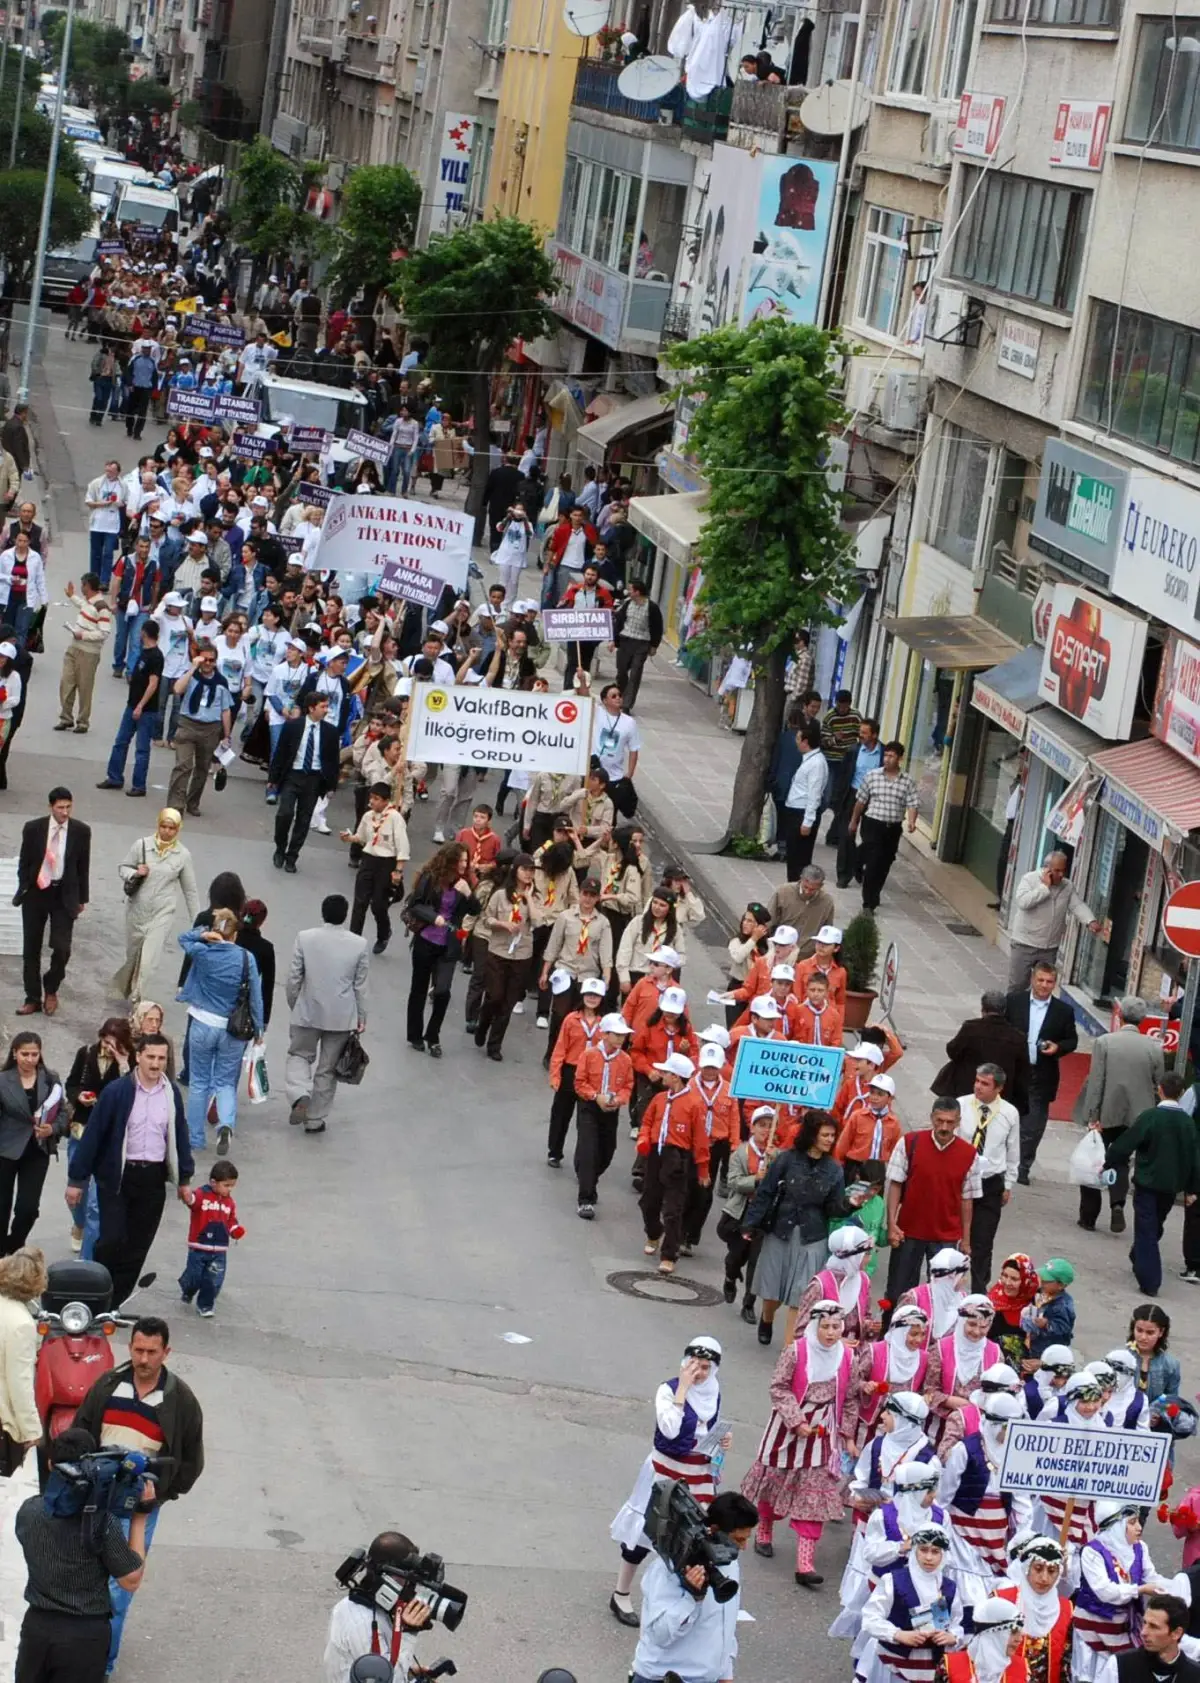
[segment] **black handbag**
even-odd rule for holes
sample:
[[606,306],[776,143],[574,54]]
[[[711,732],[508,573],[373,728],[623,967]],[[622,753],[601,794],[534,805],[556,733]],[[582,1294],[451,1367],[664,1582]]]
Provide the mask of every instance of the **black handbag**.
[[[135,898],[140,891],[146,880],[146,876],[134,874],[124,879],[122,884],[125,895],[130,899]],[[143,864],[147,863],[146,857],[145,840],[143,839],[142,844]]]
[[355,1031],[351,1031],[337,1059],[334,1072],[337,1080],[349,1085],[357,1085],[361,1083],[370,1061],[369,1056],[363,1047],[359,1033]]
[[249,955],[243,948],[243,961],[242,974],[235,1004],[227,1020],[226,1028],[231,1037],[242,1042],[248,1042],[254,1039],[256,1032],[251,1010],[249,975]]

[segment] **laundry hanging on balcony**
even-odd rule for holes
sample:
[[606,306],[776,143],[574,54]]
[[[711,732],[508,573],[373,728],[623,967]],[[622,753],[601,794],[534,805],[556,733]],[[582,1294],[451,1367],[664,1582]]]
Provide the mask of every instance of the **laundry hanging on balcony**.
[[693,100],[702,100],[715,89],[724,86],[727,78],[727,65],[733,29],[733,14],[723,7],[715,8],[702,18],[693,4],[689,3],[673,27],[667,43],[667,51],[673,57],[683,60],[687,96]]

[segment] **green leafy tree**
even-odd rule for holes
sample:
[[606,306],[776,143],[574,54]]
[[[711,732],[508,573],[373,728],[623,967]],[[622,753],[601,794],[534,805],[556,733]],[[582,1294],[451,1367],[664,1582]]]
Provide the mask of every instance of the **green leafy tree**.
[[547,303],[555,290],[555,273],[537,230],[516,218],[501,217],[434,238],[426,249],[414,253],[400,267],[395,290],[412,331],[431,342],[433,365],[447,370],[475,370],[471,377],[475,451],[468,509],[479,515],[489,464],[490,426],[490,375],[501,366],[505,351],[515,338],[534,338],[553,330],[554,318]]
[[[26,169],[0,172],[0,257],[6,269],[6,295],[13,298],[27,295],[37,251],[37,242],[45,180],[45,171]],[[70,178],[59,177],[56,181],[51,213],[49,244],[50,248],[74,243],[82,239],[92,224],[92,210],[86,196]]]
[[796,630],[841,618],[832,604],[852,602],[858,592],[849,539],[839,523],[844,500],[825,472],[829,442],[848,418],[835,392],[837,377],[832,359],[840,344],[821,328],[762,320],[745,329],[728,327],[671,348],[667,361],[684,372],[683,389],[700,400],[687,440],[712,488],[698,547],[705,577],[698,602],[706,624],[701,641],[712,650],[737,646],[751,658],[755,676],[754,702],[734,781],[729,836],[757,835],[772,750],[783,722],[785,668]]
[[[48,163],[53,125],[52,121],[36,110],[27,80],[21,107],[15,168],[45,170]],[[7,84],[0,93],[0,163],[7,164],[16,107],[15,86],[10,63]],[[83,185],[83,172],[72,141],[65,135],[60,138],[58,169],[60,174],[79,185]]]
[[242,151],[234,175],[234,197],[231,213],[234,238],[255,258],[255,278],[266,260],[320,251],[330,236],[322,223],[303,209],[310,186],[319,178],[321,166],[310,163],[298,168],[282,155],[260,134]]
[[361,290],[364,296],[363,315],[372,315],[381,291],[395,279],[398,265],[393,253],[412,244],[421,200],[420,183],[403,165],[369,165],[356,168],[348,177],[343,191],[339,220],[333,232],[334,257],[327,276],[334,290],[349,299]]

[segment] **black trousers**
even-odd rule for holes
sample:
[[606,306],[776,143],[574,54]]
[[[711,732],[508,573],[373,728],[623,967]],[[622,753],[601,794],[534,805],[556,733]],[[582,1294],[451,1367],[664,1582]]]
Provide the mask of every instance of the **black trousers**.
[[570,986],[561,993],[550,995],[549,1015],[550,1021],[545,1062],[548,1067],[557,1039],[567,1015],[573,1010],[578,1008],[582,997],[578,982],[573,980]]
[[127,434],[130,438],[141,439],[144,430],[152,389],[130,386],[126,400],[125,418]]
[[873,910],[879,906],[881,894],[897,854],[902,832],[902,823],[882,823],[865,814],[860,823],[863,874],[862,879],[864,908]]
[[1182,1243],[1183,1260],[1185,1269],[1191,1272],[1200,1272],[1200,1200],[1184,1207]]
[[562,1158],[572,1119],[576,1109],[575,1078],[576,1066],[564,1062],[561,1069],[559,1086],[554,1091],[551,1108],[547,1140],[547,1151],[549,1156]]
[[[411,950],[411,980],[407,1006],[407,1038],[412,1042],[424,1041],[428,1045],[439,1045],[441,1027],[449,1005],[451,989],[457,958],[453,936],[446,947],[440,947],[424,939],[418,934],[413,940]],[[432,1004],[427,1025],[425,1019],[426,1001],[432,991]]]
[[315,808],[321,792],[321,780],[319,772],[289,771],[286,775],[280,791],[274,829],[275,849],[294,864],[307,837]]
[[1020,1117],[1020,1174],[1026,1178],[1036,1158],[1037,1152],[1048,1125],[1049,1097],[1045,1094],[1030,1093],[1028,1100],[1028,1110]]
[[108,1268],[113,1280],[115,1309],[129,1296],[141,1273],[157,1232],[164,1209],[167,1178],[166,1163],[126,1162],[119,1190],[98,1186],[100,1213],[100,1234],[95,1249],[95,1259]]
[[379,940],[388,940],[392,932],[389,908],[391,903],[392,873],[398,866],[395,856],[384,857],[364,853],[361,857],[356,877],[350,926],[353,933],[362,934],[369,908],[374,917]]
[[693,1155],[681,1147],[668,1144],[660,1151],[652,1147],[648,1156],[640,1160],[645,1165],[644,1182],[640,1203],[647,1240],[662,1239],[661,1260],[676,1261],[683,1236],[683,1223],[690,1187],[695,1175]]
[[[1101,1189],[1081,1186],[1079,1201],[1079,1221],[1089,1227],[1094,1227],[1101,1213],[1103,1198]],[[1116,1180],[1108,1190],[1110,1209],[1123,1211],[1128,1196],[1129,1182],[1129,1165],[1127,1161],[1116,1166]],[[1106,1152],[1123,1132],[1124,1128],[1100,1129]]]
[[[21,904],[23,935],[23,981],[26,1003],[41,1004],[44,993],[56,994],[64,978],[71,955],[74,918],[63,904],[61,883],[56,883],[45,889],[31,887]],[[47,923],[49,924],[50,962],[43,978],[41,971],[43,945]]]
[[650,640],[623,637],[618,640],[616,656],[616,680],[622,691],[624,711],[632,713],[638,694],[645,664],[650,654]]
[[804,813],[786,807],[785,850],[788,882],[798,881],[801,872],[807,865],[811,864],[819,826],[819,816],[810,827],[808,835],[802,835]]
[[577,1203],[595,1205],[598,1197],[598,1182],[612,1162],[616,1146],[619,1116],[619,1109],[603,1110],[595,1101],[580,1101],[578,1106],[577,1131],[574,1165],[578,1186]]
[[836,834],[837,838],[836,879],[840,887],[847,887],[854,878],[861,878],[863,868],[861,853],[860,839],[857,834],[850,834],[848,825],[857,798],[852,786],[848,785],[835,812]]
[[986,1294],[993,1279],[992,1262],[995,1239],[1002,1213],[1005,1178],[1003,1174],[983,1177],[981,1196],[973,1204],[971,1235],[971,1289],[973,1293]]
[[484,968],[484,997],[475,1032],[476,1045],[486,1044],[488,1052],[500,1051],[514,1006],[524,996],[529,965],[528,959],[507,959],[489,951]]
[[41,1193],[49,1165],[49,1155],[31,1134],[21,1156],[15,1159],[0,1159],[0,1219],[3,1225],[0,1241],[0,1255],[8,1256],[23,1246],[38,1217]]
[[553,925],[545,924],[533,929],[533,954],[528,968],[527,987],[530,992],[537,992],[537,1015],[548,1017],[552,995],[549,986],[542,988],[539,983],[544,957]]
[[684,1220],[684,1232],[687,1243],[694,1247],[699,1245],[712,1204],[716,1186],[720,1177],[726,1171],[731,1153],[731,1142],[727,1139],[710,1142],[709,1186],[701,1186],[698,1176],[692,1176]]
[[468,1030],[473,1031],[482,1008],[486,961],[488,952],[486,939],[473,933],[466,942],[466,952],[470,959],[469,967],[463,962],[470,976],[465,1005],[465,1019]]
[[920,1282],[922,1266],[939,1250],[953,1242],[948,1240],[925,1240],[913,1237],[905,1237],[901,1244],[890,1251],[886,1296],[890,1304],[896,1305],[903,1293],[916,1287]]
[[725,1277],[727,1282],[735,1286],[745,1271],[744,1304],[754,1304],[753,1284],[754,1274],[763,1237],[761,1230],[756,1230],[748,1240],[733,1217],[723,1212],[717,1231],[726,1244]]
[[563,684],[564,689],[570,689],[575,671],[581,667],[589,673],[599,643],[595,641],[576,641],[569,642]]
[[79,1617],[30,1607],[24,1613],[13,1683],[101,1683],[105,1676],[110,1638],[110,1619],[106,1617]]

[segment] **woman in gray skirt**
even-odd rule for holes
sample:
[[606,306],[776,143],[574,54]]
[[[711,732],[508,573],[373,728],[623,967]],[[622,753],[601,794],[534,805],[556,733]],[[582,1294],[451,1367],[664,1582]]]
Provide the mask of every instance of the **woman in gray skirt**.
[[831,1155],[838,1127],[827,1111],[808,1109],[789,1149],[778,1155],[749,1204],[742,1225],[747,1234],[760,1229],[763,1237],[754,1281],[762,1302],[758,1331],[759,1343],[771,1344],[774,1315],[780,1303],[788,1305],[785,1345],[791,1342],[801,1295],[828,1258],[827,1234],[830,1220],[848,1213],[842,1167]]

